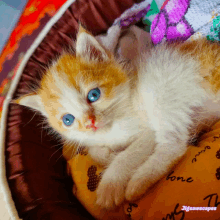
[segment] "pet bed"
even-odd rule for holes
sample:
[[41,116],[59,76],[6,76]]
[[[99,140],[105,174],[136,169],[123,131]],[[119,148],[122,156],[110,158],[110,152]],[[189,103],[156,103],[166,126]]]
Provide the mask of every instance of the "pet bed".
[[[166,40],[195,38],[204,35],[211,40],[218,40],[219,4],[214,1],[205,5],[201,5],[200,1],[179,1],[175,0],[165,1],[140,1],[128,0],[124,1],[116,0],[107,1],[101,0],[73,0],[53,2],[49,0],[40,2],[32,0],[27,5],[19,22],[1,55],[0,62],[1,101],[3,109],[1,114],[1,183],[5,199],[5,203],[12,219],[29,219],[33,220],[46,219],[56,220],[65,219],[94,219],[93,215],[98,218],[94,202],[94,190],[81,190],[82,194],[81,200],[76,198],[72,192],[74,185],[81,189],[83,185],[87,186],[87,182],[75,177],[73,166],[74,159],[69,161],[75,184],[66,171],[67,162],[62,156],[62,144],[42,129],[42,117],[29,109],[10,103],[11,99],[27,93],[40,81],[42,71],[53,58],[59,55],[63,48],[72,43],[75,38],[80,20],[94,35],[105,33],[112,24],[120,24],[121,28],[134,24],[141,19],[146,26],[147,31],[151,25],[152,42],[156,44]],[[150,190],[143,199],[135,203],[128,203],[114,215],[109,214],[109,219],[163,219],[216,219],[220,218],[218,195],[220,195],[219,187],[220,173],[219,124],[216,124],[209,133],[204,135],[198,148],[190,147],[188,153],[176,168]],[[76,156],[81,158],[81,164],[75,165],[81,167],[76,169],[80,170],[87,179],[87,171],[93,164],[85,153],[81,153]],[[93,173],[96,177],[101,171],[97,169]],[[89,204],[83,194],[87,195],[91,204]],[[193,17],[197,12],[197,18]],[[199,23],[194,21],[199,19]]]

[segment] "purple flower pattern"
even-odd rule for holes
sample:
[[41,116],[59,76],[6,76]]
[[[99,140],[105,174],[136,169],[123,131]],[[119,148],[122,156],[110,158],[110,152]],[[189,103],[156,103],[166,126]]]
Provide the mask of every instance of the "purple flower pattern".
[[184,17],[188,10],[190,4],[190,0],[169,0],[166,5],[161,9],[159,14],[157,14],[153,22],[152,21],[151,32],[152,41],[154,44],[158,44],[165,40],[169,42],[177,40],[185,40],[189,38],[193,33],[194,35],[194,31],[193,29]]

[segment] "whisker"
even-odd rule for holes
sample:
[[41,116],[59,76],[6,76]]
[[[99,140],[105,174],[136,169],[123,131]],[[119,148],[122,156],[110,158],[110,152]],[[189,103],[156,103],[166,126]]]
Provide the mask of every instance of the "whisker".
[[50,147],[53,148],[61,145],[64,146],[60,143],[52,146]]
[[37,112],[35,112],[33,116],[23,127],[24,127],[32,121],[35,116],[36,116]]
[[[41,142],[42,144],[43,135],[43,131],[47,129],[48,128],[48,124],[46,119],[44,118],[43,117],[43,121],[37,125],[38,127],[41,123],[42,127],[41,125]],[[45,125],[47,126],[44,126]]]
[[[50,162],[51,159],[57,152],[61,150],[63,146],[60,147],[53,153],[49,159]],[[56,162],[57,162],[57,161],[56,160]]]

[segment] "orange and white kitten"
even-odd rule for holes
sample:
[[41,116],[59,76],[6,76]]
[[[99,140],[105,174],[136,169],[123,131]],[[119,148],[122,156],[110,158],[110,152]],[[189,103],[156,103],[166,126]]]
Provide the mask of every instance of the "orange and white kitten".
[[216,43],[210,43],[205,40],[169,45],[159,45],[144,54],[137,64],[137,70],[132,73],[122,66],[92,35],[81,28],[78,34],[76,44],[76,56],[65,53],[50,67],[44,75],[39,88],[35,93],[20,98],[16,102],[22,105],[28,106],[41,112],[47,119],[51,127],[63,136],[63,138],[78,146],[86,146],[93,159],[107,166],[97,189],[97,203],[103,207],[110,208],[120,204],[126,199],[133,200],[145,193],[148,188],[166,174],[169,170],[186,152],[188,142],[196,131],[202,129],[201,125],[208,121],[210,125],[220,118],[219,92],[220,82],[220,46]]

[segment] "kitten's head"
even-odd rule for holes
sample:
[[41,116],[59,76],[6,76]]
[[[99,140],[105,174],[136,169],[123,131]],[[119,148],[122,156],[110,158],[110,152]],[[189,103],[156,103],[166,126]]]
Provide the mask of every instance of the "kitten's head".
[[47,71],[41,80],[40,87],[35,93],[19,98],[16,103],[30,107],[41,112],[47,119],[51,127],[69,140],[75,140],[87,145],[102,144],[108,144],[112,138],[118,138],[119,145],[122,139],[123,134],[129,135],[129,132],[126,133],[126,126],[130,123],[129,114],[131,102],[130,97],[130,93],[129,80],[127,75],[120,66],[116,62],[111,54],[102,47],[91,34],[86,31],[81,27],[78,34],[76,44],[76,56],[65,52]]

